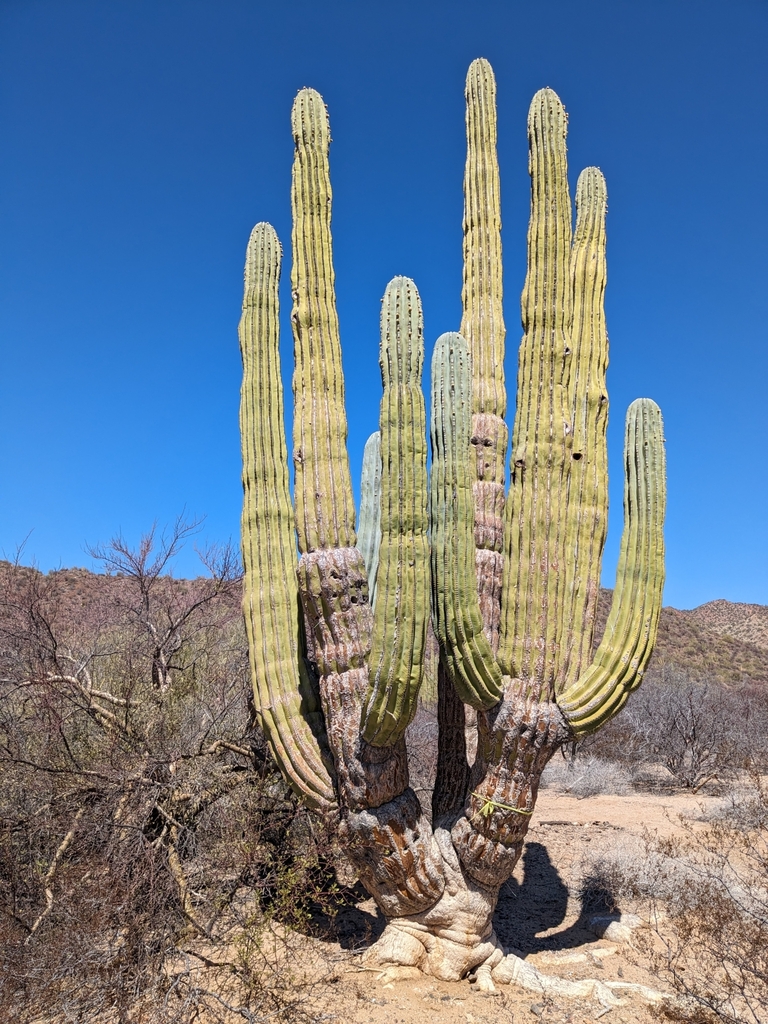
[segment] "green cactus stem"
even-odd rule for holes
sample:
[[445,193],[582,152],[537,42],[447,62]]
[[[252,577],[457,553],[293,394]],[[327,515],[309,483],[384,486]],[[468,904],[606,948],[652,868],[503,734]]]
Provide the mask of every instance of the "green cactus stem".
[[572,353],[566,361],[564,384],[567,391],[572,442],[568,471],[570,476],[565,510],[567,555],[564,568],[565,584],[558,630],[561,653],[561,670],[557,679],[557,693],[574,683],[592,656],[592,635],[600,589],[600,566],[607,528],[608,501],[606,432],[608,415],[606,383],[608,344],[604,312],[604,295],[606,282],[605,227],[607,196],[604,177],[597,168],[590,167],[580,173],[576,190],[576,221],[570,263],[573,300]]
[[605,632],[592,664],[579,680],[560,695],[558,702],[574,735],[580,737],[595,731],[623,707],[630,693],[640,685],[656,636],[662,600],[664,554],[663,525],[666,499],[665,466],[662,417],[658,406],[649,399],[638,399],[631,404],[627,413],[624,458],[625,462],[624,529],[621,542],[616,585]]
[[570,272],[571,212],[567,175],[565,139],[567,120],[561,101],[551,89],[543,89],[534,96],[529,113],[530,167],[532,187],[528,242],[529,263],[522,299],[524,335],[519,352],[517,403],[512,445],[511,484],[506,506],[504,570],[499,657],[504,675],[529,679],[532,695],[552,699],[561,658],[557,633],[559,604],[563,598],[561,585],[566,549],[566,508],[572,437],[566,389],[562,385],[566,362],[572,354],[569,333],[573,315]]
[[463,701],[476,708],[492,707],[501,697],[501,675],[484,629],[479,605],[475,569],[473,471],[470,460],[471,398],[472,377],[468,347],[461,335],[449,333],[441,336],[435,346],[432,364],[432,442],[431,521],[433,606],[434,625],[449,674]]
[[500,190],[497,154],[496,83],[489,61],[477,58],[469,67],[465,87],[467,152],[464,181],[464,268],[462,298],[463,312],[460,331],[469,347],[472,370],[472,408],[471,440],[474,463],[473,468],[475,561],[481,616],[495,656],[498,646],[501,589],[505,471],[508,431],[505,421],[506,393],[504,376],[505,330],[502,308],[502,282]]
[[387,287],[382,303],[380,362],[383,386],[380,419],[382,471],[381,500],[381,540],[372,646],[368,664],[370,689],[366,702],[362,725],[365,741],[382,747],[398,741],[412,720],[421,683],[429,613],[430,556],[428,535],[426,419],[421,380],[424,354],[421,300],[414,284],[409,278],[395,277]]
[[[503,419],[506,411],[506,394],[504,376],[505,330],[502,307],[502,282],[500,189],[497,153],[496,82],[488,60],[480,58],[472,62],[467,73],[465,93],[467,150],[464,183],[464,265],[462,299],[463,312],[460,332],[468,344],[473,366],[472,413],[489,413]],[[503,452],[500,481],[504,482]]]
[[272,226],[262,223],[253,228],[246,255],[244,299],[239,331],[244,373],[240,415],[243,461],[242,549],[245,572],[243,605],[257,709],[273,754],[284,775],[309,806],[326,813],[336,804],[324,725],[301,650],[299,601],[296,578],[297,561],[293,511],[289,491],[282,386],[279,358],[279,320],[278,289],[282,249]]
[[328,162],[330,133],[326,108],[317,91],[302,88],[295,100],[292,112],[292,126],[295,146],[291,196],[293,216],[291,284],[294,300],[291,317],[295,342],[294,405],[294,452],[296,519],[299,547],[303,553],[322,548],[347,547],[355,544],[355,513],[346,443],[347,425],[330,228],[332,194]]
[[370,604],[375,608],[375,598],[381,536],[381,434],[377,430],[367,439],[364,450],[361,479],[361,499],[357,541],[357,546],[363,556],[368,582]]

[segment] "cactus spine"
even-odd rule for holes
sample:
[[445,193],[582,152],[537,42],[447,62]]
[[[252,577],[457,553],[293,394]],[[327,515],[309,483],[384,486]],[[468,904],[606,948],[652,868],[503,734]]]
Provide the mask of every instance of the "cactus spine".
[[[566,115],[559,98],[547,88],[535,95],[528,120],[532,190],[509,492],[505,498],[506,411],[495,83],[488,61],[476,60],[467,76],[463,313],[460,333],[441,335],[432,358],[432,475],[428,486],[421,373],[424,355],[421,304],[413,281],[395,277],[382,303],[380,429],[365,445],[360,538],[355,533],[330,228],[329,125],[319,94],[304,88],[293,103],[293,267],[295,527],[289,494],[277,331],[280,247],[269,225],[256,225],[249,244],[240,335],[245,369],[241,415],[243,435],[245,610],[255,694],[269,741],[282,770],[311,807],[338,817],[352,862],[389,922],[374,951],[379,960],[416,966],[447,980],[479,967],[509,980],[490,924],[497,895],[520,855],[544,765],[562,743],[597,729],[621,708],[641,679],[656,635],[663,583],[664,452],[661,413],[651,400],[639,399],[628,409],[625,444],[625,523],[614,597],[603,641],[590,656],[607,516],[605,265],[606,182],[595,167],[579,176],[573,233],[565,151]],[[405,739],[422,676],[430,591],[434,626],[440,642],[438,770],[433,800],[434,833],[409,782]],[[478,751],[471,770],[465,749],[465,704],[477,710]]]

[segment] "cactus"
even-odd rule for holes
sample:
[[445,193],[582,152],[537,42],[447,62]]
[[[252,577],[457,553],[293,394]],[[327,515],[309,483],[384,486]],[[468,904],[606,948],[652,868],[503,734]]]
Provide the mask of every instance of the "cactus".
[[[476,60],[468,72],[462,332],[441,335],[432,360],[432,475],[427,479],[421,302],[412,280],[394,278],[382,303],[380,429],[365,445],[359,540],[355,533],[330,228],[329,125],[324,103],[314,90],[302,89],[293,106],[293,266],[295,531],[289,492],[278,349],[279,243],[269,225],[256,225],[248,249],[241,338],[244,367],[241,417],[244,467],[243,551],[246,571],[244,603],[256,700],[268,741],[284,774],[310,807],[337,820],[350,860],[389,923],[368,956],[379,963],[405,964],[449,980],[476,968],[485,988],[520,974],[494,938],[491,921],[498,893],[520,855],[543,768],[561,744],[597,729],[621,708],[641,678],[655,639],[663,582],[664,455],[661,416],[653,402],[640,398],[628,411],[625,445],[625,523],[614,597],[603,640],[592,657],[592,639],[607,518],[605,264],[606,185],[598,169],[588,167],[578,179],[573,233],[565,154],[566,114],[556,94],[545,88],[534,97],[528,123],[532,198],[509,493],[505,497],[506,411],[494,77],[486,60]],[[423,668],[430,595],[433,624],[440,643],[438,767],[431,826],[409,784],[405,732],[415,709]],[[474,765],[467,763],[464,733],[466,707],[476,714],[478,749]]]
[[363,556],[369,588],[370,605],[375,608],[375,590],[378,571],[379,553],[381,537],[381,433],[377,431],[370,435],[365,445],[361,477],[361,497],[357,546]]

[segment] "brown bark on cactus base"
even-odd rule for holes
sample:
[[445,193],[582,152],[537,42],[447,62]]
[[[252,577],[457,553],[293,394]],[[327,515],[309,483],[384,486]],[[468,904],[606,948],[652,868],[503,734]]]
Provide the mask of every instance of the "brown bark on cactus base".
[[417,913],[387,909],[378,901],[389,922],[382,936],[367,954],[369,962],[415,968],[442,980],[457,980],[482,965],[489,970],[499,965],[505,955],[494,934],[492,920],[501,886],[510,877],[522,851],[544,766],[569,734],[558,705],[523,697],[521,681],[510,681],[503,700],[489,712],[480,713],[481,746],[464,812],[434,831],[434,843],[442,860],[443,890],[439,899]]
[[438,757],[435,783],[432,798],[432,820],[436,825],[446,816],[457,814],[463,807],[469,782],[470,768],[467,758],[465,707],[448,676],[444,663],[441,658],[438,665]]
[[499,962],[503,955],[493,930],[492,919],[498,897],[499,887],[486,887],[474,881],[463,871],[447,829],[438,828],[433,835],[442,857],[445,888],[439,900],[423,912],[390,919],[381,937],[368,951],[365,958],[369,963],[415,967],[424,973],[443,980],[458,980],[497,954]]

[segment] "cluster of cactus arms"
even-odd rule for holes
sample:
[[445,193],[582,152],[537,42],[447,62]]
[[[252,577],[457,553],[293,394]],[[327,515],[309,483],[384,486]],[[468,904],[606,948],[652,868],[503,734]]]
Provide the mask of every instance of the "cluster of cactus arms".
[[[605,264],[606,185],[599,169],[587,168],[578,178],[574,229],[567,177],[565,108],[549,88],[535,94],[528,119],[532,193],[509,487],[504,489],[507,451],[499,191],[494,74],[486,60],[475,60],[467,76],[463,313],[460,332],[443,334],[435,344],[431,367],[431,473],[427,467],[423,323],[420,297],[412,280],[397,276],[387,286],[382,303],[380,357],[383,390],[378,431],[365,446],[359,535],[355,528],[330,227],[329,124],[322,98],[312,89],[301,89],[293,105],[292,272],[294,354],[293,502],[290,495],[279,350],[278,288],[282,251],[272,226],[256,225],[248,244],[240,337],[244,368],[242,395],[244,606],[256,703],[270,746],[284,775],[310,808],[337,821],[354,868],[388,922],[370,955],[380,963],[406,965],[449,980],[482,969],[490,986],[515,974],[491,927],[496,899],[520,856],[543,768],[560,745],[596,730],[620,709],[641,680],[656,634],[663,584],[664,451],[660,410],[648,399],[633,402],[626,422],[624,528],[613,600],[602,642],[592,651],[607,514]],[[437,778],[429,814],[409,785],[405,732],[416,710],[430,619],[439,642]],[[470,765],[465,740],[466,708],[476,714],[477,753]]]

